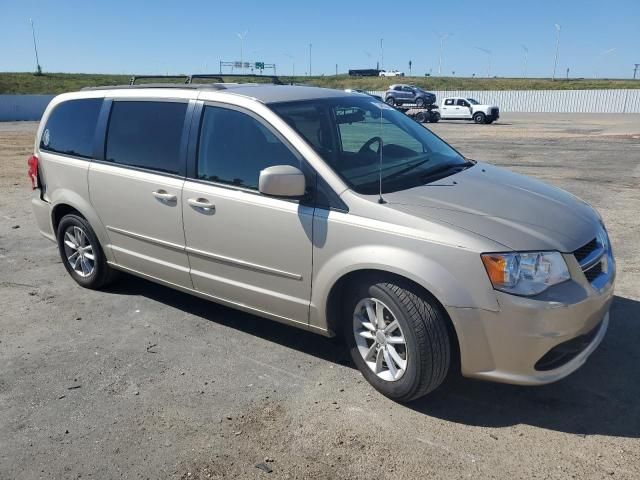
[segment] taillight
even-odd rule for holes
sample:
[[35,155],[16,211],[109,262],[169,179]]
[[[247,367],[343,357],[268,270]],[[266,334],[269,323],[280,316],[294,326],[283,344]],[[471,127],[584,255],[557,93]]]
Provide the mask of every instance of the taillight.
[[32,155],[28,160],[28,175],[31,181],[32,185],[32,189],[38,188],[38,158],[36,155]]

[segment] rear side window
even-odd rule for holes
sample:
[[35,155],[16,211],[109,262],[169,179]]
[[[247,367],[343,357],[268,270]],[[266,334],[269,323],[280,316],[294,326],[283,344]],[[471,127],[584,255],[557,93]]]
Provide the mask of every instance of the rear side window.
[[41,150],[86,158],[91,158],[93,153],[93,146],[95,130],[98,116],[104,99],[92,99],[69,100],[56,106],[48,118],[41,138],[40,145]]
[[223,108],[206,106],[203,115],[198,152],[197,175],[199,179],[232,185],[257,190],[260,171],[268,167],[278,165],[290,165],[300,168],[300,161],[285,144],[260,122],[253,117],[239,111]]
[[105,157],[107,161],[118,164],[154,170],[167,173],[176,174],[180,171],[180,145],[187,104],[180,102],[124,101],[114,101],[111,111],[107,135]]
[[454,105],[454,99],[446,99],[445,101],[445,105]]

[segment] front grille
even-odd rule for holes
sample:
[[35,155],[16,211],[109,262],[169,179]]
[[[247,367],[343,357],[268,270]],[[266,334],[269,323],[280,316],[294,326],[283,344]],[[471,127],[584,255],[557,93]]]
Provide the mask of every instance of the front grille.
[[573,252],[576,259],[580,264],[591,252],[595,250],[598,246],[596,238],[595,238],[583,246],[579,248]]
[[589,282],[593,282],[599,275],[603,273],[602,265],[602,261],[601,261],[597,263],[592,267],[584,272],[585,276]]

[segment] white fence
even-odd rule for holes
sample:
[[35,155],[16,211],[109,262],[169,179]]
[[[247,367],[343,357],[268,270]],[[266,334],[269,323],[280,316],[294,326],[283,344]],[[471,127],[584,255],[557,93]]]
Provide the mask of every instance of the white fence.
[[[539,112],[562,113],[640,113],[640,89],[617,89],[615,90],[534,90],[512,91],[434,91],[439,102],[448,96],[456,96],[475,99],[483,103],[496,104],[502,112]],[[0,121],[39,120],[48,104],[55,95],[0,95]],[[384,97],[385,91],[373,91],[369,92]]]
[[[485,91],[432,91],[436,96],[439,105],[443,98],[452,96],[456,97],[473,98],[482,103],[497,105],[502,112],[539,112],[562,113],[640,113],[640,89],[613,89],[611,90],[559,90]],[[385,91],[373,91],[369,92],[384,97]]]
[[16,121],[39,120],[44,112],[44,111],[54,95],[0,95],[0,121]]

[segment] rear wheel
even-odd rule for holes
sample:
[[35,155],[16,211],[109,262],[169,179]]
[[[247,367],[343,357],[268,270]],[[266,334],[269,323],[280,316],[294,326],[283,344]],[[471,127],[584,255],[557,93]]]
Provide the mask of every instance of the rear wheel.
[[61,220],[57,229],[57,238],[60,256],[65,267],[72,278],[81,286],[92,289],[99,289],[112,281],[115,276],[115,271],[107,264],[106,259],[94,231],[86,219],[76,214],[67,214]]
[[416,99],[416,105],[421,108],[424,107],[425,103],[425,99],[420,97]]
[[478,112],[473,115],[473,121],[477,124],[481,124],[485,123],[486,119],[486,118],[485,114],[481,112]]
[[387,97],[385,101],[388,105],[394,106],[395,104],[395,99],[392,97]]
[[426,293],[411,285],[401,281],[371,278],[353,286],[348,293],[344,314],[344,332],[352,359],[368,382],[385,396],[398,401],[407,402],[427,394],[437,388],[444,380],[450,365],[451,349],[446,320],[437,302]]
[[415,119],[420,123],[425,123],[427,120],[427,118],[424,112],[420,112],[416,114]]

